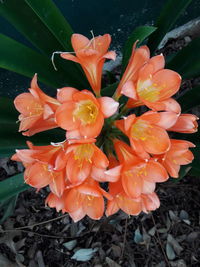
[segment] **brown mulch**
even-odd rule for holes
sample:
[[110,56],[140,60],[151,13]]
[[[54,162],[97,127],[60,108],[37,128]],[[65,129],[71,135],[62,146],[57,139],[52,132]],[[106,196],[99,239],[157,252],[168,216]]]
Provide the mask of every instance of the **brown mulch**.
[[[122,212],[120,212],[108,218],[104,217],[99,221],[94,221],[87,217],[75,224],[69,216],[58,213],[53,209],[45,207],[44,200],[48,193],[48,189],[42,189],[38,193],[32,188],[20,194],[13,215],[6,220],[0,227],[0,267],[21,267],[25,266],[30,267],[59,267],[63,266],[70,267],[78,266],[83,267],[93,266],[98,267],[104,266],[113,267],[139,266],[149,267],[153,266],[158,267],[172,266],[177,267],[193,266],[200,267],[200,181],[198,177],[192,177],[188,176],[180,181],[176,182],[172,179],[165,183],[158,185],[157,192],[160,198],[161,204],[160,208],[152,213],[129,217]],[[0,164],[0,180],[3,180],[12,175],[22,170],[20,165],[4,159]],[[170,40],[162,51],[165,55],[176,51],[185,46],[189,38]],[[90,260],[81,261],[74,258],[74,254],[81,249],[89,249],[86,251],[92,255]],[[182,82],[182,90],[188,90],[195,86],[200,84],[200,77]]]
[[[158,266],[199,266],[200,260],[200,206],[199,202],[200,196],[200,183],[198,178],[194,177],[187,177],[176,183],[172,180],[158,186],[157,192],[161,201],[161,207],[156,211],[152,213],[128,217],[122,212],[108,218],[104,217],[99,221],[94,221],[86,217],[81,221],[75,224],[67,215],[51,222],[51,220],[63,215],[58,213],[53,209],[44,206],[44,199],[48,192],[44,188],[37,194],[33,188],[21,194],[20,195],[13,216],[6,220],[1,229],[0,242],[0,254],[7,258],[11,262],[24,264],[19,266],[47,266],[51,267],[64,266],[79,266],[83,267],[90,266]],[[82,262],[71,259],[72,257],[79,248],[97,249],[90,261]],[[67,245],[70,240],[75,246],[69,249]],[[21,227],[25,228],[12,231],[8,230]]]

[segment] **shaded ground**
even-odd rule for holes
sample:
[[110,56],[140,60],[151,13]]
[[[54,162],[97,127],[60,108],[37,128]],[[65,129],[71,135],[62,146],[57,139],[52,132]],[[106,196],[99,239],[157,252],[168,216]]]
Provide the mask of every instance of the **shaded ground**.
[[[42,190],[36,194],[33,188],[24,193],[20,194],[14,214],[2,225],[0,241],[0,254],[15,265],[0,265],[0,266],[25,266],[36,267],[47,266],[51,267],[70,266],[94,266],[98,267],[103,266],[154,266],[158,267],[171,266],[200,266],[200,206],[199,202],[200,196],[200,186],[199,179],[194,177],[187,177],[179,182],[169,181],[166,183],[158,186],[157,192],[161,201],[161,207],[155,212],[151,214],[142,214],[136,217],[128,217],[121,212],[109,218],[104,218],[99,221],[93,221],[86,217],[80,222],[75,224],[68,216],[56,213],[55,210],[44,206],[44,198],[47,194],[46,190]],[[81,248],[96,249],[90,261],[82,262],[71,259],[75,252]],[[14,231],[8,230],[20,227],[25,227]]]
[[[93,266],[97,267],[106,266],[110,267],[129,266],[161,267],[170,266],[175,267],[196,266],[200,266],[200,181],[198,177],[193,177],[187,176],[179,182],[175,182],[171,180],[164,184],[158,185],[157,192],[161,201],[161,207],[155,212],[148,214],[142,214],[136,217],[128,217],[122,212],[108,218],[104,217],[99,221],[94,221],[86,217],[82,221],[75,224],[67,215],[58,214],[55,210],[44,206],[44,199],[48,193],[46,188],[35,194],[35,189],[30,189],[19,196],[14,214],[0,226],[0,267],[14,267],[18,266],[37,267],[60,267],[64,266],[69,267],[79,266],[84,267]],[[5,178],[20,169],[20,166],[10,162],[7,167],[7,162],[1,163],[0,170],[0,180]],[[188,39],[170,40],[164,50],[164,54],[168,54],[179,49],[187,44]],[[182,90],[188,90],[194,86],[199,84],[199,78],[191,80],[183,81]],[[74,255],[77,251],[80,260],[74,259]],[[83,251],[80,254],[80,249],[88,249]],[[86,260],[87,256],[92,259]]]

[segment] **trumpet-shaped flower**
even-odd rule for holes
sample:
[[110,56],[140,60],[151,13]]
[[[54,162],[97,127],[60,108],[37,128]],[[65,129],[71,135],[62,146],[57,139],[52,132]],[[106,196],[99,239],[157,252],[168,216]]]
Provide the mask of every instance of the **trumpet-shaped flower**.
[[162,155],[159,155],[157,158],[159,161],[165,168],[171,177],[176,178],[178,178],[178,175],[180,168],[181,165],[186,165],[192,162],[194,158],[193,154],[189,149],[190,147],[194,147],[196,146],[192,143],[184,140],[179,140],[171,139],[171,147],[169,151]]
[[64,200],[65,194],[66,193],[62,194],[63,195],[59,197],[51,192],[47,197],[45,201],[45,204],[52,208],[56,208],[57,213],[58,212],[62,210],[63,214],[64,213],[66,212],[64,205]]
[[137,82],[138,74],[139,71],[142,66],[146,63],[147,63],[150,57],[150,52],[148,47],[146,46],[141,46],[140,48],[136,49],[136,46],[137,42],[135,42],[135,44],[133,46],[132,53],[125,71],[122,77],[115,93],[115,98],[118,99],[124,91],[125,93],[126,91],[127,86],[133,83],[133,84]]
[[[62,196],[59,197],[51,192],[47,197],[45,201],[45,204],[52,208],[56,208],[56,210],[57,212],[62,211],[62,213],[66,213],[67,211],[65,207],[65,199],[69,191],[70,190],[65,190]],[[70,217],[76,222],[82,219],[85,215],[82,211],[83,210],[79,209],[77,210],[69,213]]]
[[88,178],[84,183],[76,187],[72,188],[66,196],[64,200],[65,202],[65,208],[69,213],[69,214],[73,219],[76,222],[81,219],[86,215],[95,220],[99,220],[102,216],[104,212],[104,201],[103,196],[104,196],[109,199],[113,198],[105,191],[100,187],[98,182],[90,178]]
[[[144,160],[136,156],[133,151],[128,145],[123,142],[119,140],[115,140],[114,143],[115,150],[120,163],[121,168],[118,168],[118,173],[121,177],[121,181],[123,189],[126,194],[129,198],[136,198],[143,194],[147,194],[152,193],[155,189],[155,182],[162,182],[168,180],[168,175],[164,167],[159,163],[153,160],[154,159],[148,160]],[[116,167],[115,167],[105,172],[111,176],[112,176],[112,172],[116,177]]]
[[137,215],[141,213],[142,211],[146,213],[147,213],[156,209],[159,208],[160,204],[159,198],[155,192],[147,194],[142,194],[137,198],[131,198],[123,191],[120,189],[122,188],[119,182],[115,183],[110,183],[109,188],[109,193],[113,196],[113,200],[109,200],[107,205],[106,214],[108,216],[112,215],[118,211],[120,209],[122,210],[129,215]]
[[77,143],[69,145],[66,151],[66,160],[65,165],[66,171],[66,175],[72,187],[73,186],[81,184],[84,180],[90,176],[95,179],[103,182],[108,181],[107,177],[104,173],[109,164],[108,160],[106,156],[94,143],[93,139],[89,140],[81,140],[85,143],[78,143],[81,141],[77,141]]
[[67,138],[70,139],[85,137],[86,138],[94,138],[99,135],[103,126],[104,119],[109,117],[115,113],[118,107],[119,103],[115,101],[109,97],[103,97],[96,99],[92,93],[86,90],[81,91],[81,92],[73,88],[70,87],[59,90],[57,98],[63,104],[56,110],[56,121],[59,126],[67,131]]
[[195,133],[197,130],[198,125],[197,120],[200,119],[196,116],[192,114],[181,114],[178,119],[176,123],[170,128],[167,130],[171,131],[183,133]]
[[134,114],[122,120],[116,121],[116,126],[121,130],[129,137],[131,145],[133,149],[140,157],[144,158],[148,158],[151,156],[148,154],[162,154],[169,150],[170,146],[170,140],[168,135],[165,129],[172,127],[176,122],[178,118],[177,114],[173,112],[161,112],[159,113],[155,112],[147,112],[137,118]]
[[21,113],[19,117],[20,125],[19,130],[23,135],[28,136],[34,135],[36,133],[54,128],[59,127],[56,123],[54,118],[55,116],[55,112],[60,103],[55,99],[46,95],[37,85],[37,75],[35,75],[32,80],[31,84],[31,88],[29,89],[30,93],[23,93],[17,96],[14,101],[15,106],[17,110]]
[[180,105],[174,100],[170,97],[175,94],[179,90],[181,82],[181,78],[179,74],[171,70],[164,69],[165,60],[162,54],[153,57],[149,60],[149,51],[147,47],[143,46],[135,51],[132,55],[126,70],[122,78],[117,91],[129,97],[130,99],[128,102],[127,107],[135,107],[145,105],[151,109],[156,111],[162,110],[173,111],[180,114]]
[[73,61],[80,64],[83,69],[90,84],[92,88],[96,95],[100,95],[102,73],[103,65],[106,59],[110,59],[115,60],[116,56],[114,51],[107,51],[111,41],[111,38],[109,34],[106,34],[102,36],[95,37],[90,40],[84,36],[80,34],[73,34],[71,40],[73,48],[75,52],[76,56],[69,53],[62,53],[61,56],[62,58]]
[[12,160],[14,160],[22,162],[26,169],[25,168],[24,178],[26,183],[35,188],[39,189],[48,185],[49,185],[52,192],[58,196],[61,196],[67,184],[66,176],[64,169],[57,171],[55,169],[57,158],[62,158],[64,155],[64,146],[67,145],[62,143],[60,146],[53,146],[53,145],[37,147],[38,146],[34,146],[28,141],[28,145],[30,149],[16,150],[16,154],[12,155]]

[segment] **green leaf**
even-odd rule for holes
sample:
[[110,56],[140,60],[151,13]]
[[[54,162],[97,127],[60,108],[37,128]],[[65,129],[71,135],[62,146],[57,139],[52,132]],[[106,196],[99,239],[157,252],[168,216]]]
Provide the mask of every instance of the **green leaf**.
[[[60,43],[41,20],[33,10],[26,2],[25,0],[6,0],[0,6],[0,14],[6,19],[20,32],[34,45],[41,51],[45,54],[49,56],[55,51],[62,51],[64,48]],[[40,0],[41,8],[43,8],[42,3],[44,2]],[[48,9],[45,11],[48,12]],[[31,1],[34,2],[36,1]]]
[[115,83],[114,83],[106,87],[101,90],[101,95],[104,96],[111,96],[109,97],[113,96],[114,93],[119,83],[117,82]]
[[54,70],[52,65],[51,60],[44,56],[14,40],[0,33],[0,67],[23,75],[32,78],[35,73],[38,73],[38,79],[42,82],[53,87],[60,87],[64,85],[64,72],[62,75]]
[[[72,51],[70,37],[72,31],[67,23],[54,5],[50,0],[41,1],[11,0],[7,0],[2,4],[0,4],[0,14],[6,19],[38,49],[45,55],[48,57],[49,65],[53,68],[52,64],[50,60],[53,52],[58,51]],[[58,72],[62,74],[58,81],[60,81],[58,86],[70,86],[87,88],[88,84],[86,79],[79,65],[73,62],[64,60],[58,56],[54,58]],[[38,73],[41,68],[46,68],[45,64],[43,67],[43,61],[39,61],[37,57],[38,66],[40,64],[40,68],[34,70],[34,73]],[[33,68],[31,59],[27,65],[26,63],[27,72],[31,72]],[[26,55],[26,51],[21,50],[18,58]],[[12,47],[12,53],[18,53],[19,48],[15,50]],[[49,80],[53,80],[51,73],[49,73]],[[12,70],[27,76],[25,71],[24,74],[18,71]],[[63,31],[65,26],[67,27],[64,33]],[[66,34],[66,38],[64,43],[64,36]],[[11,49],[8,45],[7,49],[11,50]],[[11,69],[4,67],[5,69],[13,70]],[[48,73],[48,69],[44,71]],[[55,20],[58,19],[58,22]],[[60,30],[58,31],[59,26]]]
[[54,36],[65,49],[67,51],[72,51],[71,40],[71,36],[73,32],[70,25],[69,24],[63,16],[59,10],[53,2],[54,1],[48,0],[33,0],[35,1],[29,0],[25,0],[25,1],[34,11]]
[[148,44],[148,45],[153,53],[157,47],[160,43],[165,35],[173,26],[179,17],[187,7],[192,1],[193,0],[168,0],[161,11],[160,15],[159,16],[155,25],[158,29],[153,33],[149,39]]
[[0,224],[2,224],[7,218],[13,214],[15,207],[18,196],[18,194],[10,198],[0,202],[0,209],[3,213],[3,215],[0,220]]
[[6,179],[0,182],[0,202],[7,200],[12,197],[15,196],[21,192],[22,192],[28,189],[30,186],[24,183],[24,181],[23,172],[22,174],[18,174],[9,178]]
[[181,49],[168,63],[166,67],[173,70],[177,71],[184,79],[187,78],[191,78],[200,74],[200,55],[199,51],[200,45],[200,38],[197,38],[190,42],[189,45]]
[[26,141],[30,141],[31,142],[35,145],[48,145],[52,142],[56,143],[65,140],[65,133],[63,130],[59,129],[55,129],[40,133],[37,134],[32,137],[27,138],[20,133],[18,131],[18,125],[8,124],[4,123],[6,124],[0,122],[2,129],[0,133],[0,157],[8,157],[12,156],[15,152],[16,149],[22,149],[27,148]]
[[124,72],[127,65],[132,52],[132,48],[134,43],[138,40],[139,41],[138,44],[139,45],[148,37],[157,29],[156,27],[148,26],[142,26],[138,27],[132,32],[125,45],[123,54],[122,65],[122,73]]
[[200,105],[200,86],[198,86],[188,91],[184,94],[177,98],[177,100],[181,106],[182,112],[184,112],[184,113],[193,108],[199,105]]

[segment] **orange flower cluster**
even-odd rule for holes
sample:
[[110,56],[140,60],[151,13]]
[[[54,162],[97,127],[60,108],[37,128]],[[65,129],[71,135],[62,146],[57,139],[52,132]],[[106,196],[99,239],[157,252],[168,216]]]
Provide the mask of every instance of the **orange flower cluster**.
[[[14,103],[17,110],[21,113],[19,117],[20,125],[19,130],[27,137],[39,132],[58,127],[66,130],[66,141],[45,146],[35,146],[27,141],[28,149],[17,150],[12,159],[22,162],[25,167],[24,179],[26,183],[37,189],[49,186],[51,192],[45,202],[51,207],[55,207],[57,211],[68,212],[74,221],[78,221],[86,215],[96,220],[102,218],[105,208],[104,198],[106,198],[106,215],[109,216],[115,213],[120,209],[131,215],[138,215],[141,211],[147,212],[157,209],[160,204],[159,199],[155,192],[156,183],[165,182],[170,177],[177,178],[181,165],[189,164],[193,159],[193,155],[189,148],[194,146],[190,141],[171,139],[168,132],[192,133],[197,131],[197,117],[190,114],[181,114],[181,109],[179,105],[172,97],[179,89],[181,82],[181,77],[175,72],[164,68],[165,61],[163,55],[158,55],[151,58],[148,46],[142,46],[138,49],[134,43],[132,54],[126,69],[120,81],[113,98],[105,96],[101,98],[101,81],[103,65],[106,59],[115,59],[115,51],[107,51],[111,41],[109,33],[90,40],[79,34],[72,34],[72,45],[76,54],[62,53],[60,57],[79,63],[84,71],[94,93],[88,90],[80,91],[71,87],[65,87],[58,90],[56,99],[48,96],[37,86],[37,75],[34,76],[28,93],[23,93],[16,97]],[[146,105],[146,112],[137,117],[133,112],[133,108]],[[119,113],[119,98],[123,95],[128,96],[128,101]],[[103,190],[102,182],[105,186]]]

